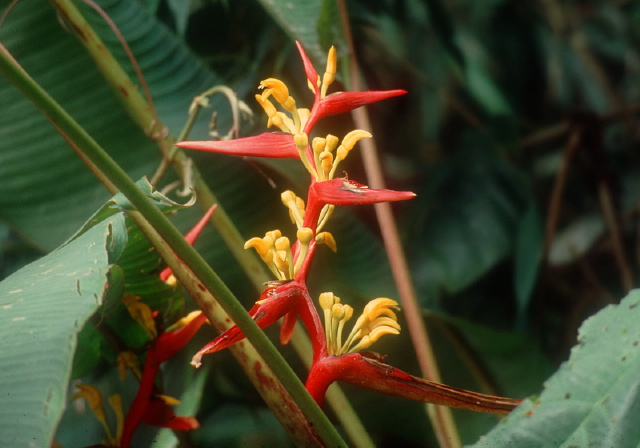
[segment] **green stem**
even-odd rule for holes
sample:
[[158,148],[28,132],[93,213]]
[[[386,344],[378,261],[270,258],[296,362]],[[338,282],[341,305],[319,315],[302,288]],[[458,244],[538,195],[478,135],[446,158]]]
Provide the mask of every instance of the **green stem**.
[[[155,139],[163,153],[164,158],[161,166],[154,176],[154,180],[160,177],[169,163],[173,165],[185,185],[193,186],[199,204],[206,209],[217,203],[218,207],[212,218],[213,225],[258,292],[262,291],[265,282],[271,280],[262,263],[253,251],[244,251],[244,239],[214,194],[203,179],[197,167],[190,163],[190,158],[180,149],[174,146],[171,137],[162,132],[148,133],[152,129],[165,129],[154,111],[91,26],[77,9],[71,0],[51,0],[56,8],[73,29],[100,71],[118,97],[125,109],[139,127],[150,135],[166,135]],[[342,426],[348,428],[347,433],[354,446],[364,448],[373,446],[372,440],[340,388],[336,385],[332,387],[326,402],[331,406]],[[178,137],[178,141],[185,140],[202,106],[198,99],[208,97],[222,90],[218,87],[214,87],[198,96],[182,131]],[[300,358],[304,360],[306,355],[305,350],[311,345],[307,333],[298,329],[290,342]],[[234,116],[234,127],[239,119]],[[306,364],[310,368],[310,355]],[[166,146],[171,149],[165,151]]]
[[95,168],[106,174],[115,187],[119,189],[168,244],[176,255],[195,275],[200,281],[198,288],[207,290],[218,299],[219,303],[245,334],[247,338],[263,357],[277,378],[289,392],[326,446],[345,446],[344,442],[321,410],[309,395],[303,385],[282,356],[247,313],[231,292],[200,255],[186,242],[181,234],[163,214],[94,140],[31,78],[27,75],[2,47],[0,51],[0,72],[12,83],[76,146]]

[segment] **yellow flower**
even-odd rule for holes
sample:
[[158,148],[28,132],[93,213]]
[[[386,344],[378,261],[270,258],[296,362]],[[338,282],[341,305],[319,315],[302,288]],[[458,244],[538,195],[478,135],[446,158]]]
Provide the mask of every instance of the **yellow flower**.
[[78,390],[71,396],[70,401],[73,401],[82,398],[86,400],[95,416],[101,423],[107,435],[107,441],[102,444],[115,447],[119,446],[122,436],[122,432],[124,420],[124,414],[122,408],[122,401],[119,394],[111,395],[108,400],[116,416],[116,435],[111,432],[103,404],[103,397],[99,390],[93,386],[85,384],[80,384],[76,386]]
[[320,305],[324,312],[325,322],[325,335],[327,342],[327,349],[328,355],[338,356],[343,354],[357,352],[368,348],[384,334],[399,334],[400,326],[397,321],[397,317],[393,309],[398,309],[397,302],[388,298],[378,298],[371,301],[367,304],[362,314],[357,320],[345,342],[342,342],[342,335],[345,323],[353,316],[353,308],[348,305],[340,303],[340,298],[330,292],[320,294]]

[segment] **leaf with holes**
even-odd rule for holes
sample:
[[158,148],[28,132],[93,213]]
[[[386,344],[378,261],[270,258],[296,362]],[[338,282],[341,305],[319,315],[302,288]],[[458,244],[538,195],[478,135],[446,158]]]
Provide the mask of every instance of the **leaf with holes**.
[[581,326],[577,344],[572,350],[569,360],[546,382],[544,390],[538,398],[526,401],[493,430],[476,444],[476,448],[492,447],[490,448],[510,447],[529,448],[546,446],[581,447],[589,446],[627,448],[637,447],[640,442],[640,426],[636,423],[640,407],[640,329],[637,324],[640,319],[640,290],[634,290],[618,305],[610,305],[588,320]]
[[55,429],[67,401],[67,384],[71,374],[73,354],[76,348],[78,335],[87,320],[101,304],[108,288],[109,257],[108,245],[114,230],[123,228],[114,223],[122,219],[122,215],[117,215],[86,232],[72,242],[18,271],[0,283],[0,366],[0,446],[50,446]]

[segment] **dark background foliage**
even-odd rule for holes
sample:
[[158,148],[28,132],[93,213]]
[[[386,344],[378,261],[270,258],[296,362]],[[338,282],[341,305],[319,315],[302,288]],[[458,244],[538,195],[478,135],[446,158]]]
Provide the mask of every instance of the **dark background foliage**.
[[[358,0],[346,2],[358,62],[368,89],[407,89],[408,95],[368,107],[389,188],[415,190],[417,199],[394,207],[421,305],[447,384],[517,397],[539,393],[544,380],[567,358],[583,320],[608,304],[615,303],[637,282],[639,254],[637,210],[639,186],[638,122],[640,89],[640,3],[635,1],[405,0]],[[217,82],[232,86],[256,113],[254,123],[245,123],[243,135],[262,133],[266,120],[252,98],[261,78],[283,78],[300,104],[311,100],[293,40],[307,24],[279,14],[282,1],[161,1],[133,2],[141,12],[131,13],[118,1],[99,2],[118,24],[139,57],[161,117],[175,135],[180,130],[192,97]],[[0,83],[4,100],[0,131],[6,137],[1,149],[0,226],[0,272],[3,278],[58,246],[109,197],[78,162],[51,156],[51,144],[64,145],[44,120],[20,118],[37,113],[20,104],[8,112],[18,94]],[[73,98],[87,94],[101,103],[94,114],[82,103],[75,112],[133,176],[151,175],[159,159],[142,134],[129,123],[113,98],[104,103],[109,94],[79,46],[55,19],[55,12],[45,3],[40,13],[27,12],[26,0],[18,4],[0,31],[3,42],[48,89],[73,108]],[[191,437],[195,446],[280,445],[287,438],[228,354],[219,354],[210,364],[198,417],[204,426]],[[246,238],[286,224],[277,194],[281,189],[299,186],[305,174],[292,164],[257,164],[206,154],[192,156]],[[332,289],[358,304],[376,296],[396,295],[372,209],[345,210],[332,224],[339,254],[320,254],[311,290]],[[420,405],[347,388],[359,414],[379,446],[423,446],[434,442]],[[218,238],[209,230],[198,247],[248,307],[255,300],[254,293]],[[350,56],[337,24],[322,19],[332,11],[327,0],[315,24],[320,47],[309,50],[318,67],[329,44],[336,44],[343,70]],[[407,333],[376,347],[394,365],[418,374]],[[455,412],[465,443],[472,443],[497,423],[495,417]],[[346,117],[324,120],[318,130],[342,135],[354,127]],[[178,386],[187,384],[192,375],[176,361],[166,373]],[[69,441],[81,422],[65,414],[60,439]],[[345,167],[351,178],[366,181],[357,156]],[[144,52],[151,35],[166,39],[165,51]],[[118,48],[107,27],[84,9],[111,47]],[[178,214],[178,225],[188,229],[200,212]],[[137,39],[135,18],[155,27]],[[171,68],[169,62],[180,56],[193,70]],[[228,125],[228,114],[222,105],[218,118],[221,129]],[[79,75],[74,87],[64,84],[71,71]],[[57,42],[49,47],[38,42],[37,33]],[[344,70],[336,88],[348,89]],[[193,135],[206,136],[206,119]],[[276,182],[277,190],[268,188],[267,177]],[[14,180],[27,171],[25,182]],[[126,134],[125,149],[118,140]],[[60,185],[59,179],[76,179]]]

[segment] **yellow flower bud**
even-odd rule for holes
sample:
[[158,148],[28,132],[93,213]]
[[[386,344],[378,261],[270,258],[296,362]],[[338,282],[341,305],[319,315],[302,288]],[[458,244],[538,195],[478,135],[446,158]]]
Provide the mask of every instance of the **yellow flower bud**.
[[335,296],[333,292],[324,292],[326,293],[321,293],[319,297],[319,303],[321,307],[321,309],[325,310],[329,310],[333,307],[334,303],[339,303],[340,299],[336,296]]
[[334,151],[337,146],[339,142],[339,138],[337,136],[330,134],[328,134],[326,138],[326,147],[327,151],[332,152]]
[[287,86],[280,80],[273,78],[268,78],[260,82],[261,88],[266,88],[262,95],[263,98],[268,98],[269,95],[273,95],[278,103],[283,104],[289,97],[289,92]]
[[274,246],[277,251],[286,251],[290,250],[290,240],[286,237],[280,237],[275,241]]
[[355,145],[358,141],[364,138],[371,138],[373,135],[366,131],[357,129],[350,132],[343,138],[342,142],[342,146],[344,146],[347,151],[350,151]]
[[335,240],[333,236],[330,232],[320,232],[316,237],[316,242],[319,244],[326,244],[333,252],[337,252],[337,245]]
[[260,256],[263,257],[267,254],[271,247],[271,246],[268,242],[261,238],[257,237],[253,237],[244,243],[244,249],[247,249],[253,247]]
[[294,136],[294,142],[296,146],[299,151],[303,151],[307,149],[308,143],[308,135],[304,133],[299,133]]
[[335,75],[337,66],[337,60],[335,47],[332,46],[329,51],[326,69],[323,78],[321,90],[321,98],[325,98],[328,87],[332,84],[335,79]]
[[300,228],[297,232],[297,238],[300,242],[300,243],[304,245],[308,245],[309,243],[313,238],[313,233],[312,229],[304,227]]
[[314,153],[318,154],[322,153],[325,148],[326,144],[326,139],[321,137],[315,137],[312,142],[312,146]]

